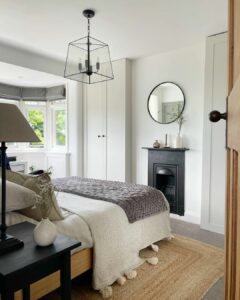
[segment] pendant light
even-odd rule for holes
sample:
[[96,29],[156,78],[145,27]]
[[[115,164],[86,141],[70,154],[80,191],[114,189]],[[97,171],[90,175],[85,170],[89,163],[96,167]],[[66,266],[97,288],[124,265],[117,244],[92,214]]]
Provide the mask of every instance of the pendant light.
[[90,19],[94,17],[95,13],[93,10],[88,9],[83,11],[83,15],[87,18],[88,24],[88,32],[87,36],[71,42],[68,45],[68,50],[65,67],[64,77],[70,79],[84,83],[91,84],[104,81],[110,80],[114,78],[112,69],[112,65],[110,57],[109,46],[105,43],[98,40],[90,36]]

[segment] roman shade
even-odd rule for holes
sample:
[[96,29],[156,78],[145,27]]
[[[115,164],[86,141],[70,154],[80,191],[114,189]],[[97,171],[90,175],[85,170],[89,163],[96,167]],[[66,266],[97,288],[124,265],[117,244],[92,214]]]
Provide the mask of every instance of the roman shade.
[[65,87],[64,85],[57,86],[51,87],[21,87],[0,83],[0,98],[5,99],[15,100],[34,101],[52,101],[65,99],[66,94]]
[[19,87],[8,85],[0,83],[0,98],[6,99],[19,100],[21,99],[21,88]]

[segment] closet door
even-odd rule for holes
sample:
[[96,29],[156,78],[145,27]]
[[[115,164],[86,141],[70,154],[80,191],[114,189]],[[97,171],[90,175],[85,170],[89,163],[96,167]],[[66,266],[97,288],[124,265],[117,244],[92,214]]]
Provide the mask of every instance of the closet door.
[[85,111],[85,156],[85,167],[84,165],[85,173],[84,171],[85,177],[99,179],[106,179],[106,125],[106,82],[102,82],[104,83],[100,83],[86,86],[84,101]]
[[131,75],[130,68],[130,62],[124,58],[113,62],[114,80],[108,81],[107,84],[107,134],[108,138],[107,147],[107,180],[125,181],[129,181],[130,157],[131,153],[130,142],[130,112],[131,108],[130,99],[130,79]]
[[207,38],[205,73],[205,87],[204,120],[203,147],[203,157],[202,176],[203,174],[202,196],[201,228],[220,233],[224,233],[225,205],[225,174],[226,174],[224,162],[226,154],[225,150],[226,136],[225,138],[226,126],[226,122],[224,121],[219,122],[217,126],[213,123],[209,122],[209,112],[213,110],[225,111],[226,107],[227,83],[227,33],[217,35]]

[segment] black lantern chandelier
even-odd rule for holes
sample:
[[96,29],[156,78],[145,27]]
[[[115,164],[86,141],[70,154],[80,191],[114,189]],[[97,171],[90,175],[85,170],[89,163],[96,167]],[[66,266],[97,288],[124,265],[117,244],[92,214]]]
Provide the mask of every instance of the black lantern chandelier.
[[87,18],[88,22],[88,35],[84,37],[69,43],[68,50],[65,67],[64,76],[66,78],[85,83],[90,84],[109,80],[113,79],[112,63],[111,62],[109,48],[107,44],[100,41],[90,36],[90,19],[94,17],[95,13],[93,10],[88,9],[83,11],[83,15]]

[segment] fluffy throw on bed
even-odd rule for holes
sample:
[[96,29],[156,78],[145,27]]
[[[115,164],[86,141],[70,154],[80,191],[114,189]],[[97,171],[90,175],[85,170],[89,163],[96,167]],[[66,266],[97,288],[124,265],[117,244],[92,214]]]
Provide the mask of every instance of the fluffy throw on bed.
[[119,205],[125,212],[130,223],[133,223],[137,221],[161,212],[168,210],[166,202],[162,193],[158,190],[152,187],[136,184],[131,184],[122,182],[101,180],[83,178],[73,176],[75,177],[70,177],[55,179],[53,181],[56,191],[59,191],[74,194],[97,200],[106,201]]

